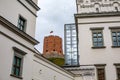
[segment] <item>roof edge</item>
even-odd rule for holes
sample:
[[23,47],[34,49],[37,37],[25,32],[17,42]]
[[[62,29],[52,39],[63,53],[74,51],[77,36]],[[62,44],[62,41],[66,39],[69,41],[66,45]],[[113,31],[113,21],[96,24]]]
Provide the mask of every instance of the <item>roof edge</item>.
[[120,12],[104,12],[102,13],[86,13],[82,14],[84,13],[79,14],[78,12],[78,14],[74,14],[75,18],[88,18],[101,17],[105,17],[116,16],[120,16]]
[[55,67],[60,70],[61,70],[70,75],[73,77],[76,76],[74,74],[66,70],[59,66],[58,66],[55,64],[51,62],[45,58],[40,54],[34,54],[34,56],[42,60]]
[[31,0],[26,0],[30,5],[38,11],[41,9],[36,5],[38,4],[35,3]]

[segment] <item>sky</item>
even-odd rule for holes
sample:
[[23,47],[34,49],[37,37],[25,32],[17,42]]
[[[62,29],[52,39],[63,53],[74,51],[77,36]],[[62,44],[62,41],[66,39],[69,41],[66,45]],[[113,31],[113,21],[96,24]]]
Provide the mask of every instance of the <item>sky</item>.
[[[37,14],[38,15],[36,23],[36,32],[35,37],[40,43],[34,47],[38,48],[36,49],[42,53],[43,49],[43,47],[44,37],[47,36],[51,35],[50,32],[51,31],[53,31],[52,35],[56,35],[62,38],[63,46],[64,44],[64,24],[74,23],[74,15],[76,12],[76,0],[38,0],[38,5],[40,8],[40,9]],[[63,48],[64,50],[64,45]]]

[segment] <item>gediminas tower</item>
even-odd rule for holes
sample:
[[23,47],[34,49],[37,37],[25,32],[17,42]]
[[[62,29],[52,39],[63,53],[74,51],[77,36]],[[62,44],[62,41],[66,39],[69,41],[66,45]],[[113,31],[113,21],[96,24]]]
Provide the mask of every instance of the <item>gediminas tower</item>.
[[47,56],[54,57],[52,56],[57,57],[65,57],[63,56],[62,43],[62,38],[58,37],[60,36],[50,35],[51,36],[46,36],[44,39],[43,52],[43,56],[47,57],[45,56],[49,57]]

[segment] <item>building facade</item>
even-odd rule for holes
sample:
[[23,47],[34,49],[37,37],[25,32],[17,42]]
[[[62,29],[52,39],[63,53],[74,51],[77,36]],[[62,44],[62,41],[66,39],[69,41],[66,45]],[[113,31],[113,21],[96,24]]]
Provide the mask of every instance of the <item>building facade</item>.
[[37,15],[36,15],[38,10],[40,9],[37,5],[37,1],[39,0],[0,0],[0,80],[59,80],[63,79],[68,80],[73,80],[74,78],[74,74],[73,74],[54,64],[49,61],[41,56],[39,52],[33,47],[40,42],[34,39],[35,37],[35,28]]
[[90,65],[94,66],[93,69],[94,69],[95,77],[93,80],[119,80],[120,78],[120,53],[119,55],[120,49],[120,11],[120,1],[118,0],[77,0],[77,14],[75,14],[75,22],[78,28],[78,40],[79,50],[80,60],[79,58],[80,64],[81,65]]
[[77,38],[77,34],[76,29],[77,31],[76,26],[75,24],[65,24],[64,29],[64,43],[65,41],[64,46],[65,50],[64,48],[65,54],[65,65],[68,66],[78,66],[79,64],[79,58],[78,51],[78,47],[77,43],[78,45]]
[[49,35],[51,36],[47,36],[44,38],[43,51],[43,55],[46,56],[44,55],[48,56],[46,55],[52,55],[54,53],[58,54],[59,56],[63,57],[63,53],[62,44],[62,38],[58,37],[60,36]]

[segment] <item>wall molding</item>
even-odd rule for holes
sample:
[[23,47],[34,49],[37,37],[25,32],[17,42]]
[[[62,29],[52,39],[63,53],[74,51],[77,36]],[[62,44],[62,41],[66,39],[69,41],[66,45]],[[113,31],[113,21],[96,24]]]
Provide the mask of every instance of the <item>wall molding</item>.
[[31,51],[34,53],[36,53],[35,50],[34,50],[23,44],[9,36],[3,32],[0,31],[0,35],[1,34],[7,38],[13,41],[18,44]]
[[25,5],[21,0],[16,0],[21,4],[31,13],[36,17],[37,17],[37,15]]
[[[75,76],[73,73],[69,72],[62,68],[56,65],[45,58],[43,57],[39,54],[34,54],[35,58],[36,56],[37,58],[42,60],[47,63],[51,65],[64,72],[72,76],[73,78]],[[70,78],[69,76],[65,75],[64,74],[60,72],[55,70],[56,69],[50,68],[50,67],[45,65],[41,63],[36,60],[33,60],[36,62],[43,65],[44,66],[49,68],[65,76]],[[72,79],[72,78],[71,78],[71,79]]]
[[35,45],[39,43],[38,41],[26,33],[18,29],[17,26],[16,26],[3,17],[1,15],[0,17],[0,24],[4,26],[2,27],[5,27],[19,36],[32,44]]

